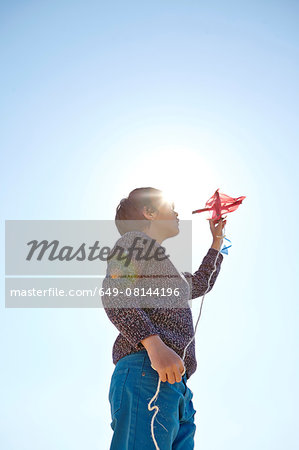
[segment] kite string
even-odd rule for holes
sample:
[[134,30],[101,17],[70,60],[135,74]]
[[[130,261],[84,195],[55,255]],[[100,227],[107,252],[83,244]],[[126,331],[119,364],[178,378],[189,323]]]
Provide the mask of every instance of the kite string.
[[[151,420],[151,436],[154,443],[155,447],[156,450],[160,450],[160,449],[157,443],[154,433],[154,421],[159,409],[158,405],[150,406],[152,402],[156,399],[160,390],[160,388],[161,380],[159,376],[158,384],[156,392],[148,404],[148,410],[151,411],[155,408],[155,412]],[[194,340],[197,328],[201,314],[203,302],[206,294],[209,290],[210,286],[210,280],[216,269],[216,264],[218,257],[220,253],[220,249],[219,248],[215,261],[214,266],[214,270],[212,271],[208,280],[208,286],[202,298],[200,309],[200,310],[195,327],[194,334],[190,341],[189,342],[184,349],[182,360],[184,361],[187,349],[193,340]],[[221,248],[224,236],[226,235],[224,234],[224,235],[220,236],[216,236],[221,238],[220,248]],[[224,233],[225,233],[225,225],[223,229]],[[184,369],[183,376],[185,373],[186,369]]]

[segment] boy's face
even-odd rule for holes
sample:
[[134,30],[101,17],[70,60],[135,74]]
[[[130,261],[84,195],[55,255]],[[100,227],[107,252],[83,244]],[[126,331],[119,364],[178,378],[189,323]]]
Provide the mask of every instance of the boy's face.
[[153,213],[151,223],[151,228],[157,232],[161,233],[164,239],[177,235],[179,232],[179,228],[178,224],[179,224],[178,214],[175,210],[173,202],[166,199],[162,197],[162,198],[155,202],[156,209],[158,210]]

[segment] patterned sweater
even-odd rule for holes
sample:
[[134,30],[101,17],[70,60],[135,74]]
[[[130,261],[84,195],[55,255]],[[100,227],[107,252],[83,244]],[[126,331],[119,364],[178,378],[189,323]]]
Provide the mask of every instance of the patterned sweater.
[[[126,259],[120,260],[118,255],[126,257],[134,240],[138,238],[138,247],[143,249],[140,255],[146,255],[153,256],[155,251],[165,252],[165,248],[142,231],[129,231],[119,238],[111,251],[110,255],[118,248],[123,249],[123,253],[117,253],[107,261],[107,272],[102,284],[103,291],[102,303],[111,322],[115,325],[119,332],[112,349],[112,357],[114,365],[124,356],[143,350],[144,347],[140,341],[151,335],[159,335],[163,342],[172,349],[182,358],[184,349],[194,335],[194,331],[192,313],[188,301],[203,296],[208,286],[208,281],[213,270],[218,251],[210,247],[197,271],[193,275],[189,272],[178,272],[169,258],[160,259],[156,257],[149,260],[138,259],[135,252],[131,252],[131,260],[125,264]],[[197,365],[195,353],[195,338],[188,347],[184,361],[187,379],[196,371]],[[223,255],[219,253],[216,264],[216,270],[211,278],[208,293],[212,288],[220,271]]]

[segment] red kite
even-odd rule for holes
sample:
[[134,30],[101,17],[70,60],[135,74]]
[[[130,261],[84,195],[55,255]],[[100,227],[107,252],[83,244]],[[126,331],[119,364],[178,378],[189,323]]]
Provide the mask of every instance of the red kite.
[[235,211],[242,202],[246,197],[245,196],[241,196],[237,198],[233,198],[219,192],[219,187],[215,192],[213,196],[206,202],[205,208],[192,211],[192,214],[198,213],[206,211],[210,211],[210,216],[208,220],[215,220],[220,221],[222,214],[229,213]]

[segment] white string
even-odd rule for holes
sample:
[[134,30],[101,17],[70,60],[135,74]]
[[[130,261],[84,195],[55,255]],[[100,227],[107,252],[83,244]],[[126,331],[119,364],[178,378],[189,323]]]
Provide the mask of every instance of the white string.
[[[159,410],[159,406],[155,405],[151,407],[151,403],[156,399],[160,390],[161,379],[159,378],[158,384],[156,392],[148,404],[148,410],[151,411],[155,409],[155,412],[151,420],[151,436],[153,440],[156,450],[160,450],[155,437],[154,432],[154,421],[157,414]],[[196,324],[193,337],[191,339],[184,349],[182,360],[184,361],[186,353],[186,351],[188,347],[191,343],[194,340],[198,324],[201,314],[202,307],[205,296],[209,289],[210,285],[210,281],[212,276],[216,269],[216,264],[218,257],[220,253],[220,249],[219,249],[215,261],[214,265],[214,269],[211,274],[208,281],[208,286],[202,298],[199,315]],[[225,234],[221,236],[215,236],[218,237],[222,237],[220,245],[221,249],[223,239],[225,236]],[[185,374],[186,369],[184,367],[184,373],[183,371],[182,376]],[[223,230],[224,231],[225,230],[225,226],[224,225]]]

